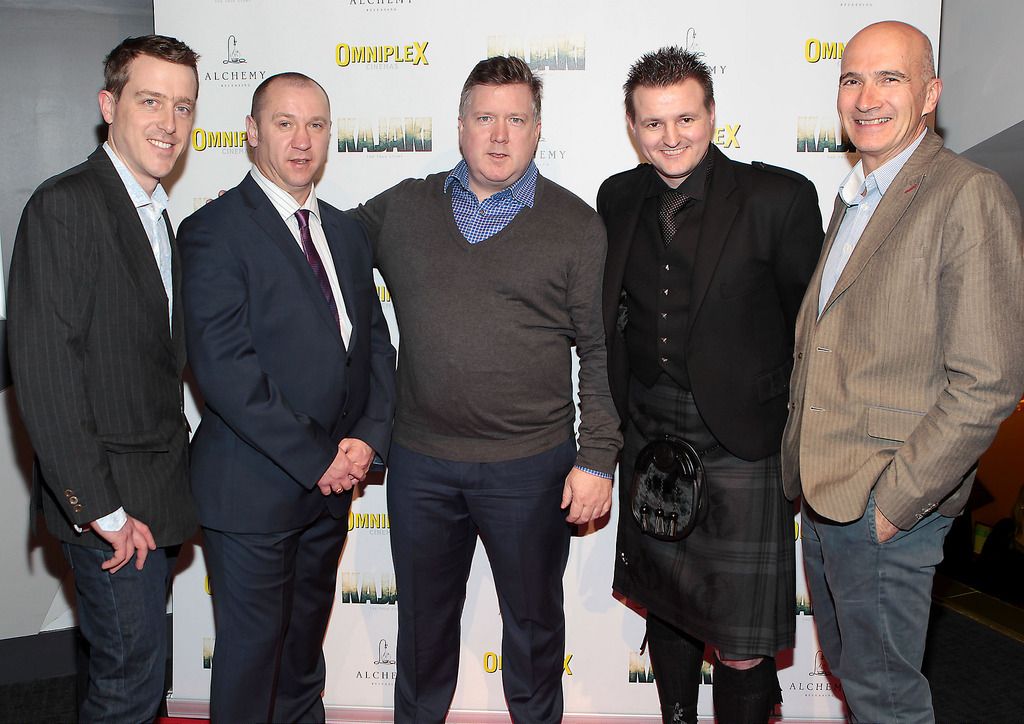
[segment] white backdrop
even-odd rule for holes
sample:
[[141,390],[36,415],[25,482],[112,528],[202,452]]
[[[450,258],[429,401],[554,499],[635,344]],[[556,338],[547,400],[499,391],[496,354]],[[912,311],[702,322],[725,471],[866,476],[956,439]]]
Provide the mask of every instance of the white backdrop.
[[[350,207],[406,177],[450,169],[458,160],[456,122],[459,91],[472,65],[491,54],[524,56],[545,80],[543,131],[536,158],[540,171],[592,203],[602,179],[638,163],[624,122],[621,87],[630,64],[645,52],[670,43],[701,51],[714,72],[719,144],[732,159],[759,160],[799,170],[816,183],[825,219],[829,217],[836,187],[854,159],[844,149],[834,105],[841,45],[861,26],[889,17],[914,23],[938,43],[940,0],[847,1],[843,0],[743,0],[730,5],[664,0],[599,0],[524,1],[514,4],[475,0],[154,0],[156,32],[180,37],[200,53],[200,94],[192,143],[171,190],[170,214],[177,221],[240,180],[250,166],[244,144],[244,122],[253,90],[265,76],[293,69],[316,78],[331,95],[334,141],[318,196],[341,208]],[[395,673],[396,601],[383,487],[375,484],[354,502],[333,615],[326,639],[328,717],[336,721],[389,720]],[[630,716],[636,721],[659,721],[656,691],[647,656],[638,654],[644,631],[643,619],[611,596],[615,525],[613,520],[604,530],[573,539],[566,577],[567,658],[563,675],[566,714],[597,721]],[[461,668],[451,721],[507,721],[500,681],[500,616],[482,548],[477,549],[464,617]],[[215,635],[201,554],[199,550],[174,582],[174,680],[168,708],[171,715],[206,715],[211,655]],[[798,574],[797,647],[780,672],[786,720],[841,718],[841,706],[823,672],[802,576]],[[377,280],[396,344],[399,336],[386,288]],[[701,715],[711,714],[710,686],[701,686]]]

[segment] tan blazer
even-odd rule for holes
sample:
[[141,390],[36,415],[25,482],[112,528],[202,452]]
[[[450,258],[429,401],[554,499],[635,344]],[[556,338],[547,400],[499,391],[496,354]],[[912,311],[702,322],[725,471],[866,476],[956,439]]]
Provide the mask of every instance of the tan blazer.
[[907,529],[936,508],[944,515],[957,515],[964,507],[978,459],[1024,391],[1024,256],[1019,205],[999,176],[946,150],[940,137],[930,131],[885,193],[819,318],[816,313],[823,267],[846,208],[838,198],[820,259],[798,315],[789,420],[783,437],[782,462],[785,490],[791,499],[801,493],[816,512],[839,523],[856,520],[864,513],[870,492],[875,489],[878,509],[899,528]]

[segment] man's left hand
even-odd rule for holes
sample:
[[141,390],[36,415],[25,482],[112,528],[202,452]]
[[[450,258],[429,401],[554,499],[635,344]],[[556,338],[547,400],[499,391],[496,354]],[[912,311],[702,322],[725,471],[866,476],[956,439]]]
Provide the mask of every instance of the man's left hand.
[[375,455],[373,448],[363,441],[356,438],[344,438],[339,444],[339,449],[346,454],[352,464],[352,470],[349,477],[358,482],[364,480]]
[[575,524],[586,524],[609,513],[611,504],[612,480],[586,472],[574,466],[565,480],[561,505],[562,509],[570,509],[565,521]]
[[875,519],[876,535],[878,543],[884,543],[891,539],[899,532],[899,528],[893,525],[882,513],[876,506],[875,511]]

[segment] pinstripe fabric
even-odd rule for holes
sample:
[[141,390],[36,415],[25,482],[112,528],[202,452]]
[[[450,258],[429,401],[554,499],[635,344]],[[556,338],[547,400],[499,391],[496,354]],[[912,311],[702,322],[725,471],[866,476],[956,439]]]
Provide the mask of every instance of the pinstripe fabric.
[[[788,497],[800,494],[819,514],[841,523],[862,516],[873,487],[879,510],[898,527],[907,529],[934,509],[952,516],[962,511],[974,477],[975,464],[1024,390],[1024,277],[1020,209],[1001,178],[943,148],[941,138],[930,131],[882,199],[822,312],[815,320],[823,262],[819,263],[797,320],[795,358],[791,387],[791,414],[783,439],[783,475]],[[845,208],[838,198],[821,259],[827,258]]]
[[[9,352],[17,399],[36,454],[35,485],[43,484],[42,502],[49,529],[61,540],[102,549],[108,545],[92,533],[76,534],[71,524],[83,525],[120,507],[150,526],[159,547],[180,543],[194,532],[196,521],[187,480],[187,430],[182,408],[181,374],[185,361],[183,326],[178,312],[169,321],[167,298],[152,250],[133,203],[106,154],[99,148],[86,162],[42,184],[32,196],[24,212],[15,242],[9,288]],[[173,307],[179,309],[180,271],[172,237]]]

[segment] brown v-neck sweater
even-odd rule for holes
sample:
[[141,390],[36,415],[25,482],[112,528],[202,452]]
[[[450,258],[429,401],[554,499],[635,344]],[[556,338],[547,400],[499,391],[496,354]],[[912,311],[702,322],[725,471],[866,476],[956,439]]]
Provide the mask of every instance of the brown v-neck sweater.
[[352,212],[364,225],[374,246],[375,262],[387,283],[395,308],[400,334],[397,411],[393,439],[404,447],[426,455],[456,461],[491,462],[521,458],[550,449],[573,435],[575,416],[570,347],[575,343],[580,360],[579,393],[581,412],[577,465],[612,474],[621,439],[608,385],[601,313],[601,287],[606,247],[605,229],[598,215],[574,194],[540,176],[533,208],[524,208],[503,230],[476,245],[468,243],[457,226],[443,185],[447,173],[405,180]]

